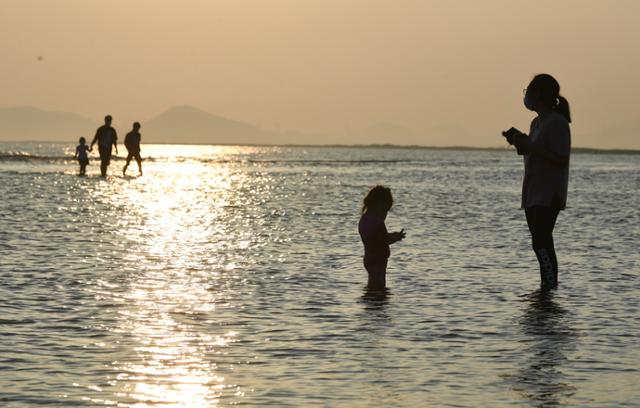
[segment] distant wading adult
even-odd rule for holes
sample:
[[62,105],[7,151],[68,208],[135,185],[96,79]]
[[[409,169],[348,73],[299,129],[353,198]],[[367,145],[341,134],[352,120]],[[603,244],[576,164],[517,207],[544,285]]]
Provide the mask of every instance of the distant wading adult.
[[142,160],[140,154],[140,150],[141,134],[138,132],[141,126],[139,122],[135,122],[133,125],[133,129],[125,136],[124,144],[128,152],[125,165],[123,169],[123,174],[124,176],[129,165],[131,161],[134,157],[138,165],[139,173],[142,176]]
[[531,123],[529,136],[514,128],[502,133],[509,143],[515,146],[519,154],[524,156],[524,176],[522,192],[522,207],[525,211],[527,223],[532,237],[532,246],[539,263],[542,289],[556,288],[558,284],[558,263],[554,247],[553,232],[559,211],[565,209],[567,197],[571,140],[569,124],[571,120],[568,101],[559,94],[560,86],[552,76],[547,74],[540,74],[535,76],[525,90],[524,103],[526,108],[538,114]]
[[112,117],[108,114],[104,119],[105,124],[97,129],[95,136],[91,144],[91,149],[97,141],[98,145],[101,164],[100,168],[102,177],[106,177],[107,173],[107,169],[110,163],[112,152],[112,147],[115,148],[116,155],[118,154],[117,141],[117,134],[114,128],[111,127]]

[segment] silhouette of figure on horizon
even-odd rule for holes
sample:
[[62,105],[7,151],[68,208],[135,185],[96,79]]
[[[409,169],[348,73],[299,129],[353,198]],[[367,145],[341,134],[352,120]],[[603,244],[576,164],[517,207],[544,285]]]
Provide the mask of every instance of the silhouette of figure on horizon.
[[74,158],[78,160],[80,166],[79,173],[80,176],[84,176],[86,173],[86,167],[89,163],[88,154],[87,152],[91,151],[90,147],[86,145],[86,140],[83,136],[79,138],[79,143],[76,147]]
[[93,146],[97,141],[101,163],[100,169],[102,178],[107,176],[107,169],[110,163],[112,154],[112,148],[115,148],[116,155],[118,154],[117,141],[117,134],[114,128],[111,127],[112,117],[108,114],[104,119],[105,124],[99,127],[91,144],[90,150],[94,149]]
[[141,126],[139,122],[134,122],[132,131],[129,132],[125,137],[124,143],[128,153],[125,164],[123,170],[123,174],[124,176],[132,158],[133,159],[134,157],[138,165],[139,175],[142,176],[142,160],[140,154],[140,150],[141,134],[138,132]]
[[565,210],[567,199],[571,138],[569,124],[571,120],[568,101],[559,94],[560,88],[559,83],[549,74],[539,74],[534,77],[524,92],[524,104],[526,108],[538,114],[531,123],[529,136],[512,127],[503,133],[509,144],[514,145],[520,155],[524,155],[524,176],[522,190],[522,204],[532,239],[532,246],[539,263],[542,288],[547,289],[558,287],[558,263],[554,245],[553,232],[560,210]]
[[360,236],[364,246],[364,256],[363,260],[365,269],[368,273],[368,290],[384,290],[386,286],[386,271],[389,255],[390,257],[390,245],[405,238],[405,234],[404,229],[398,232],[388,233],[386,228],[385,221],[388,212],[394,203],[390,189],[381,185],[377,185],[370,190],[363,201],[362,215],[360,219],[358,227]]

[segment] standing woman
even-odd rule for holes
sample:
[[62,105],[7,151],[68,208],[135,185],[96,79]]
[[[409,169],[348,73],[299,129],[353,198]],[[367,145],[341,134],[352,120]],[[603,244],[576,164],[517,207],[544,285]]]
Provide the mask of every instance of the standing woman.
[[537,113],[531,124],[529,136],[513,128],[503,133],[507,140],[517,148],[519,154],[524,155],[524,176],[522,194],[522,207],[525,211],[527,223],[532,237],[532,246],[540,266],[541,284],[544,289],[558,287],[558,267],[553,238],[553,231],[559,211],[565,209],[567,197],[571,140],[569,124],[571,121],[569,105],[566,99],[560,95],[560,86],[552,76],[547,74],[540,74],[535,76],[525,90],[524,103],[526,108]]

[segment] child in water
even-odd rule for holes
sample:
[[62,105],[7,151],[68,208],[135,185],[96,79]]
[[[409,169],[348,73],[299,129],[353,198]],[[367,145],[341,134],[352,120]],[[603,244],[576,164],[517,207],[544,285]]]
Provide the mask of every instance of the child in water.
[[393,200],[390,189],[380,185],[378,185],[371,189],[363,201],[362,215],[360,219],[358,228],[364,247],[364,266],[368,273],[368,288],[376,290],[384,289],[386,285],[386,272],[387,262],[390,255],[389,245],[401,240],[405,237],[404,229],[398,232],[388,233],[385,224],[385,219],[393,204]]
[[74,157],[78,160],[80,167],[79,175],[82,176],[86,174],[86,166],[89,164],[88,153],[86,153],[92,150],[86,145],[86,141],[84,137],[80,137],[79,141],[79,145],[76,147],[76,151]]

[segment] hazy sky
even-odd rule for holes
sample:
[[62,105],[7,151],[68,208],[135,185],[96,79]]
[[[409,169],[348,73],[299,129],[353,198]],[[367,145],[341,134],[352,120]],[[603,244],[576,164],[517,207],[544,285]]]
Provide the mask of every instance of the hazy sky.
[[[414,130],[415,141],[425,145],[437,141],[437,129],[461,129],[451,144],[500,145],[498,131],[511,125],[526,129],[532,115],[522,107],[522,91],[534,73],[547,72],[557,77],[574,113],[574,144],[640,148],[638,140],[640,95],[640,1],[544,1],[280,0],[178,1],[0,0],[0,76],[2,83],[0,107],[30,105],[51,110],[72,111],[97,120],[107,112],[122,120],[147,119],[176,104],[190,104],[216,114],[273,129],[315,132],[345,137],[375,123],[393,123]],[[300,140],[313,143],[323,140]]]

